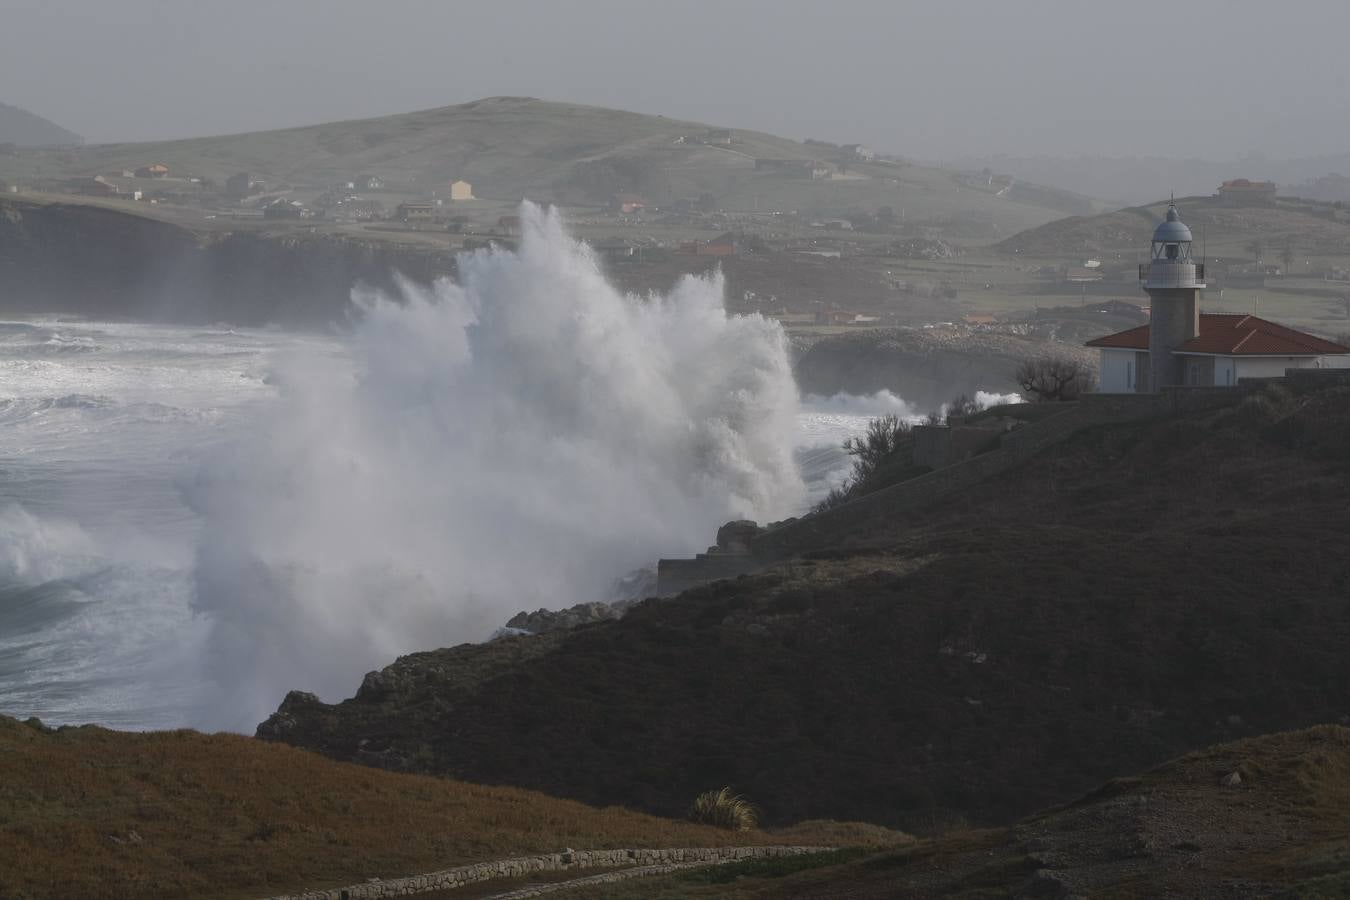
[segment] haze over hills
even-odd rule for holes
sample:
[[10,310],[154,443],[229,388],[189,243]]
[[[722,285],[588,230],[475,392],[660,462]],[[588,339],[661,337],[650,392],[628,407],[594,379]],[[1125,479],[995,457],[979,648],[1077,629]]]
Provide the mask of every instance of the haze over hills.
[[83,144],[83,138],[76,134],[40,116],[21,108],[0,103],[0,145],[11,144],[17,147],[42,147]]
[[1328,201],[1348,199],[1332,193],[1322,179],[1327,175],[1350,173],[1350,151],[1328,155],[1282,159],[1254,156],[1223,160],[1145,156],[1083,156],[1075,157],[990,155],[953,158],[940,164],[956,169],[980,169],[984,168],[1123,205],[1136,205],[1157,200],[1160,189],[1173,191],[1178,195],[1210,195],[1223,181],[1238,178],[1273,181],[1280,185],[1281,194]]

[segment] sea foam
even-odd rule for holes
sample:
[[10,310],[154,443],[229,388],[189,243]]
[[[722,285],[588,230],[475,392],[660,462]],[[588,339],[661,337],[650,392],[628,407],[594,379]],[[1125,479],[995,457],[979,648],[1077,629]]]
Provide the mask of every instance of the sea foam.
[[407,652],[485,638],[515,610],[562,607],[603,597],[614,578],[657,557],[701,550],[719,523],[736,516],[769,520],[800,510],[804,488],[792,456],[798,400],[783,332],[772,320],[726,314],[721,276],[685,277],[666,295],[628,296],[609,285],[591,249],[567,235],[558,217],[527,203],[522,208],[523,235],[518,252],[480,251],[459,257],[459,277],[426,290],[404,283],[399,300],[361,292],[348,354],[313,354],[285,361],[271,377],[282,396],[260,423],[205,466],[188,494],[204,521],[195,570],[195,606],[211,623],[207,657],[212,685],[199,724],[249,729],[291,689],[311,690],[331,700],[351,693],[362,673]]

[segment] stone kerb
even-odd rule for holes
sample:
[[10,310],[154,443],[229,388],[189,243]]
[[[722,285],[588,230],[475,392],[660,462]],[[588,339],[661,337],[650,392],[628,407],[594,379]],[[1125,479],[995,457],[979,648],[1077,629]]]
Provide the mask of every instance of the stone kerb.
[[634,867],[650,867],[655,875],[660,868],[718,864],[747,860],[802,855],[827,851],[833,848],[814,846],[747,846],[743,847],[654,849],[646,848],[570,851],[483,862],[425,874],[389,879],[376,879],[344,887],[273,896],[266,900],[379,900],[428,892],[450,890],[499,878],[512,878],[570,869]]

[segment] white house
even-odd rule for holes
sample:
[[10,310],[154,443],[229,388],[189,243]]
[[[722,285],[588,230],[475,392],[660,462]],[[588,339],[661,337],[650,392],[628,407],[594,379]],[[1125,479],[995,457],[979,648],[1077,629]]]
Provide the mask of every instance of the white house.
[[[1233,386],[1244,377],[1279,377],[1289,368],[1339,367],[1350,363],[1350,348],[1251,315],[1199,313],[1198,334],[1179,344],[1169,352],[1179,360],[1184,385],[1197,386]],[[1087,342],[1087,346],[1100,349],[1099,391],[1106,393],[1147,392],[1148,373],[1152,370],[1149,359],[1150,325],[1145,325]]]

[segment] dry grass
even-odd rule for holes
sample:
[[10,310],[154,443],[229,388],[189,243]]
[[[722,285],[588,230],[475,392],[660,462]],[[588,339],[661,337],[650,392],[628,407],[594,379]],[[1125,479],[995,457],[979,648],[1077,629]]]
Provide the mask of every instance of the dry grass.
[[[522,790],[482,786],[341,764],[295,748],[232,735],[189,732],[122,733],[91,727],[47,732],[0,716],[0,896],[12,900],[49,897],[245,897],[421,872],[479,860],[572,847],[698,846],[778,842],[778,836],[741,834],[638,814],[619,808],[599,809]],[[807,832],[801,838],[829,844],[829,834],[816,838]]]
[[750,802],[743,797],[733,794],[729,787],[724,787],[718,790],[704,792],[695,799],[689,812],[689,819],[696,823],[708,825],[727,830],[742,832],[754,831],[758,824],[758,812]]

